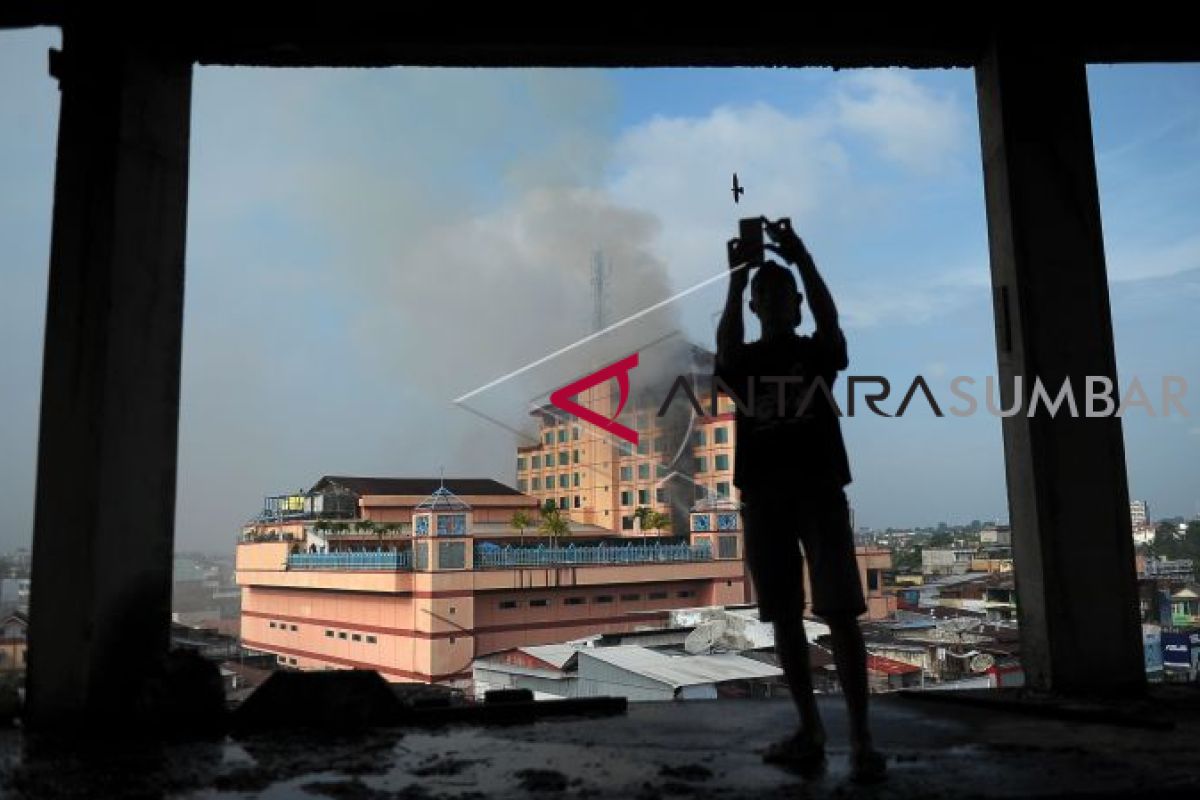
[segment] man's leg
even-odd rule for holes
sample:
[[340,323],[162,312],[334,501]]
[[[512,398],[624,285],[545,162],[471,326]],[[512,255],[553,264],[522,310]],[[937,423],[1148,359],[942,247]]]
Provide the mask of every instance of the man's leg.
[[865,643],[856,618],[867,611],[849,518],[848,502],[842,489],[836,488],[819,492],[812,500],[812,524],[801,529],[809,564],[814,613],[823,618],[830,628],[835,664],[847,707],[851,749],[851,772],[853,780],[871,782],[884,778],[887,762],[874,748],[868,722],[868,687]]
[[868,688],[865,644],[856,618],[849,615],[835,615],[825,618],[831,633],[834,659],[838,676],[846,702],[851,743],[853,750],[871,750],[872,744],[868,721]]
[[774,622],[775,648],[795,705],[801,720],[800,739],[806,743],[823,746],[825,742],[825,733],[813,693],[808,645],[800,608],[794,616],[778,619]]

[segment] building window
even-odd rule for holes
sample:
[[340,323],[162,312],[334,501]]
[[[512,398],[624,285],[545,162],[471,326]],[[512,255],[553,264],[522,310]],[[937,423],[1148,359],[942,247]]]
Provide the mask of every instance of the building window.
[[656,478],[662,478],[667,476],[669,472],[668,467],[662,464],[657,464],[655,468],[655,474]]
[[620,598],[622,602],[637,602],[641,600],[640,594],[622,594]]
[[438,514],[437,517],[436,531],[438,536],[466,536],[466,514]]
[[622,526],[622,530],[632,530],[634,526],[634,516],[623,516],[621,522]]
[[576,448],[572,453],[572,462],[576,464],[580,463],[580,451]]
[[543,440],[545,445],[549,445],[553,444],[553,432],[547,431],[544,435]]
[[664,449],[665,445],[665,437],[659,436],[654,438],[653,445],[655,452],[660,452]]
[[573,507],[577,509],[581,507],[581,498],[579,495],[575,495],[573,499]]
[[704,446],[706,443],[706,436],[705,431],[702,429],[696,431],[694,437],[696,446]]
[[508,610],[510,609],[514,609],[518,607],[518,602],[513,600],[506,601],[500,601],[498,605],[500,609]]
[[269,622],[269,627],[272,629],[276,628],[277,626],[276,622],[272,621]]
[[582,597],[569,597],[564,600],[564,605],[581,605],[586,603],[586,599]]
[[662,600],[667,598],[667,593],[659,591],[660,592],[653,592],[649,593],[648,598],[650,600]]
[[641,480],[649,479],[650,475],[650,465],[646,463],[638,464],[638,478]]
[[414,547],[414,570],[424,570],[428,569],[428,553],[427,542],[423,541],[418,541]]
[[612,603],[614,598],[610,595],[601,595],[594,598],[594,603],[601,604],[605,604]]
[[867,576],[868,590],[875,591],[880,588],[880,574],[881,570],[875,569],[867,569]]
[[569,501],[568,497],[559,497],[559,509],[569,509]]
[[715,457],[715,467],[717,471],[727,471],[729,468],[729,458],[728,454],[717,454]]
[[570,475],[567,473],[561,473],[559,476],[559,488],[569,488],[570,484]]
[[536,491],[540,490],[541,486],[541,482],[539,477],[533,477],[531,480],[532,490]]
[[649,500],[649,489],[638,489],[638,501],[639,505],[648,505],[650,501]]
[[554,474],[550,473],[545,476],[545,481],[544,485],[546,490],[552,490],[554,487]]
[[518,491],[523,492],[527,491],[527,480],[522,478],[517,480],[517,487]]
[[633,477],[632,466],[622,466],[619,473],[621,482],[625,482],[632,481]]
[[637,447],[637,452],[642,455],[647,455],[651,451],[649,450],[650,444],[649,440],[642,438],[640,438]]
[[690,598],[695,596],[695,592],[691,590],[684,590],[677,592],[677,598]]
[[572,440],[579,440],[580,436],[580,429],[578,426],[574,426],[572,430]]
[[298,627],[294,624],[290,626],[290,631],[294,632],[298,631]]
[[531,457],[531,464],[533,469],[538,469],[541,465],[541,455],[535,455]]
[[707,457],[702,456],[697,458],[697,466],[696,473],[702,473],[707,471]]
[[573,474],[572,483],[574,487],[579,487],[581,484],[581,474],[577,472]]
[[526,457],[517,457],[517,470],[522,471],[526,469]]
[[377,644],[377,637],[373,635],[366,635],[366,642],[369,644]]
[[539,598],[537,599],[533,599],[529,601],[530,607],[548,607],[548,600],[544,598]]
[[661,503],[666,503],[666,491],[662,488],[657,488],[655,491],[656,502]]
[[733,559],[737,557],[737,536],[718,536],[718,557],[724,559]]
[[338,633],[338,638],[343,640],[347,639],[347,633],[343,631],[339,632]]
[[438,542],[438,569],[465,569],[465,542]]
[[724,444],[728,443],[728,427],[724,425],[714,428],[714,442],[717,444]]
[[450,636],[448,640],[449,645],[454,645],[456,642],[456,637],[452,636]]
[[568,431],[565,427],[558,429],[557,436],[557,441],[560,443],[565,443],[568,439]]
[[633,499],[633,493],[629,490],[622,490],[620,494],[620,502],[622,506],[628,506],[632,505]]
[[294,657],[290,658],[289,659],[289,663],[294,666],[297,665],[297,659]]
[[361,634],[354,633],[356,634],[352,634],[351,639],[354,641],[358,642],[362,641],[362,637]]
[[618,451],[621,456],[631,456],[633,452],[633,448],[631,444],[627,442],[622,441],[618,446]]
[[569,456],[568,451],[564,450],[558,452],[558,456],[557,460],[559,466],[564,466],[569,464]]
[[335,637],[334,636],[334,631],[332,630],[327,629],[326,631],[325,629],[325,636],[331,638]]
[[716,485],[716,489],[718,496],[726,498],[730,496],[730,484],[727,482],[718,482]]

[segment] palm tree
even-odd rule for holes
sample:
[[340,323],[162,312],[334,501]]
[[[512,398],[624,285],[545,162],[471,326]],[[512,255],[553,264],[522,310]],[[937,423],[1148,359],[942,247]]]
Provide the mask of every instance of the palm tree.
[[557,508],[549,506],[543,510],[540,526],[541,531],[551,538],[551,547],[557,547],[557,538],[570,532],[569,524],[566,519]]
[[527,512],[523,510],[517,510],[512,516],[509,523],[511,528],[519,531],[520,537],[520,543],[523,547],[524,541],[524,533],[525,529],[531,526],[532,522]]
[[671,516],[657,511],[652,511],[647,516],[643,524],[649,525],[650,529],[661,535],[662,530],[671,526]]
[[654,512],[649,507],[639,506],[635,510],[633,516],[638,521],[639,527],[643,534],[650,528],[650,518]]

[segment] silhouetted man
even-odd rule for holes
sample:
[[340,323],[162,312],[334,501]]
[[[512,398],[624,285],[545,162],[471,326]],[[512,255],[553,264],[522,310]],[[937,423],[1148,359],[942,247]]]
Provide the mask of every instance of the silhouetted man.
[[[763,219],[770,250],[798,268],[817,329],[811,337],[797,335],[803,299],[791,270],[769,260],[756,264],[739,238],[729,241],[730,288],[718,331],[716,373],[738,396],[734,483],[741,492],[746,558],[758,595],[760,619],[774,623],[775,647],[801,719],[799,731],[768,748],[763,759],[814,774],[825,766],[825,733],[813,695],[807,640],[803,625],[803,560],[809,561],[812,611],[830,626],[835,663],[849,713],[852,778],[863,781],[881,779],[886,761],[873,747],[867,721],[866,653],[857,617],[866,611],[844,487],[852,479],[831,390],[837,373],[848,366],[846,345],[832,298],[809,253],[786,219],[773,223]],[[751,289],[750,308],[761,320],[761,340],[745,343],[742,306],[747,283]]]

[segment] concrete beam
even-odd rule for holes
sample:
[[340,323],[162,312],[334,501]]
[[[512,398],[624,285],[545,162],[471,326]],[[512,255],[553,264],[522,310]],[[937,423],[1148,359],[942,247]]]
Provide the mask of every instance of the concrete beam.
[[183,297],[191,78],[191,63],[107,41],[70,28],[64,31],[64,52],[52,61],[62,92],[42,392],[33,554],[27,715],[32,726],[51,730],[93,720],[110,727],[134,719],[153,702],[169,640]]
[[[1013,377],[1021,376],[1027,410],[1031,382],[1039,377],[1053,396],[1068,377],[1077,396],[1082,396],[1086,375],[1117,379],[1085,67],[1083,62],[1025,42],[1020,47],[1003,40],[993,43],[976,70],[1000,379],[1005,408],[1011,408]],[[1073,418],[1061,411],[1052,418],[1042,406],[1032,419],[1024,413],[1002,420],[1022,641],[1022,660],[1031,686],[1059,692],[1117,693],[1140,689],[1145,683],[1122,427],[1119,417]]]

